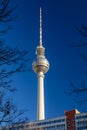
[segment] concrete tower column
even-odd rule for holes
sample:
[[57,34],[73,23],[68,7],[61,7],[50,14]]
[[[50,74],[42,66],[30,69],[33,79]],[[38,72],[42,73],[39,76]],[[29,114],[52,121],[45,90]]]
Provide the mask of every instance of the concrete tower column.
[[38,90],[37,94],[38,92],[37,97],[37,120],[41,119],[45,119],[44,105],[44,76],[43,72],[40,72],[37,74],[38,78]]

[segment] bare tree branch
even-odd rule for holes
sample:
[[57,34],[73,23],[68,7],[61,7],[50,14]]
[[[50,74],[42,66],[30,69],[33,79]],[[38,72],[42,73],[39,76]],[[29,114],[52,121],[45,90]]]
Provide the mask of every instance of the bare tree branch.
[[[14,128],[15,124],[23,122],[27,121],[26,120],[26,118],[23,118],[23,114],[25,113],[25,110],[18,110],[17,106],[9,99],[11,98],[7,96],[9,91],[13,92],[17,89],[11,86],[12,80],[10,80],[10,77],[16,73],[28,71],[28,69],[26,67],[26,63],[28,60],[24,57],[27,55],[28,51],[25,50],[21,51],[20,52],[18,48],[12,48],[8,46],[4,43],[5,39],[3,40],[1,36],[3,36],[3,34],[7,33],[8,29],[12,29],[8,27],[5,29],[0,30],[0,128],[2,128],[2,130],[6,130],[7,126],[8,127],[12,128],[10,129]],[[12,14],[13,11],[15,10],[16,6],[14,8],[10,6],[10,1],[12,0],[0,0],[0,24],[4,23],[2,24],[6,25],[9,21],[10,23],[15,18]]]

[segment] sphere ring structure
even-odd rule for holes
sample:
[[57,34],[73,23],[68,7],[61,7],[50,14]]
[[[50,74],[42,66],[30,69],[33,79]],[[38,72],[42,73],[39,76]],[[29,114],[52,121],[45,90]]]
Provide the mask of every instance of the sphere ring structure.
[[36,73],[42,72],[45,73],[47,72],[49,68],[49,64],[48,60],[44,57],[39,57],[41,56],[37,57],[35,61],[33,63],[33,68]]

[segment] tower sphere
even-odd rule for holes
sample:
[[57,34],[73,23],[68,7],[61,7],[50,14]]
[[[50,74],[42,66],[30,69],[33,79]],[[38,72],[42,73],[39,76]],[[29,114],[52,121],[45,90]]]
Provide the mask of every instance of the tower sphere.
[[44,47],[40,46],[36,48],[38,49],[36,51],[37,55],[37,58],[34,60],[33,65],[33,70],[37,73],[41,72],[46,73],[48,71],[49,67],[49,63],[47,59],[46,59],[44,55],[45,49]]

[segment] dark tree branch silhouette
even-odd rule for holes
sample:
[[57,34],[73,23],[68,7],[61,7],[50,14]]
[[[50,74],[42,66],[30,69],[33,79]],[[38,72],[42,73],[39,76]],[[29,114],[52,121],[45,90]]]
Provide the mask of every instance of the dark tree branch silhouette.
[[[72,82],[70,83],[71,89],[70,91],[66,92],[67,93],[70,95],[74,94],[75,96],[76,94],[76,102],[80,104],[81,105],[82,105],[87,102],[87,83],[84,79],[84,81],[81,81],[80,85],[76,85],[76,84]],[[83,35],[84,40],[80,40],[80,41],[77,45],[77,43],[73,45],[72,46],[72,47],[77,48],[83,48],[87,49],[87,26],[83,26],[80,28],[76,28],[76,29],[81,35],[82,37]],[[81,54],[80,56],[82,60],[86,63],[87,63],[87,50],[85,54]],[[87,77],[87,74],[86,75]]]
[[15,49],[8,47],[10,46],[5,46],[5,43],[4,45],[2,41],[0,44],[0,68],[1,66],[0,75],[0,85],[5,88],[5,87],[8,88],[6,87],[10,85],[8,84],[12,82],[9,82],[9,79],[7,83],[7,81],[6,79],[7,79],[11,76],[17,72],[22,72],[26,71],[26,69],[25,64],[27,60],[26,61],[25,57],[28,52],[26,50],[20,51],[16,48],[13,48]]
[[0,97],[0,116],[1,114],[0,119],[0,125],[2,128],[2,130],[5,129],[6,130],[6,126],[11,126],[12,128],[13,123],[15,125],[16,124],[27,121],[26,119],[22,119],[21,116],[22,115],[26,112],[23,110],[18,111],[17,107],[13,104],[9,98],[8,99],[4,99],[7,98],[3,95],[5,94],[1,92]]
[[0,3],[0,23],[10,22],[16,17],[14,17],[11,15],[14,10],[15,10],[16,6],[13,8],[12,6],[12,10],[10,6],[9,8],[10,4],[10,1],[12,0],[1,0]]
[[[19,51],[18,48],[12,48],[9,46],[5,44],[5,41],[4,36],[2,39],[3,34],[7,33],[8,28],[0,30],[0,128],[1,126],[2,130],[6,130],[6,126],[11,126],[12,129],[15,125],[13,125],[21,122],[25,122],[26,120],[26,119],[21,117],[25,111],[19,110],[18,111],[16,104],[15,106],[11,100],[10,99],[10,95],[8,98],[9,91],[13,92],[17,89],[15,87],[14,89],[11,85],[12,80],[9,79],[16,73],[20,72],[24,72],[28,70],[26,67],[26,61],[27,61],[25,57],[27,55],[28,51],[24,50],[23,51]],[[0,0],[0,25],[7,25],[8,27],[7,23],[8,23],[15,19],[15,18],[12,14],[15,9],[16,5],[14,8],[11,8],[10,3],[11,0]]]
[[[21,51],[20,51],[16,48],[12,48],[8,46],[5,44],[4,43],[5,40],[2,39],[2,37],[0,37],[0,68],[1,66],[0,73],[0,86],[6,88],[10,86],[8,85],[12,82],[8,80],[7,82],[7,79],[15,73],[17,72],[21,72],[26,71],[25,62],[26,62],[25,57],[28,52],[28,51],[25,50]],[[14,12],[16,5],[15,7],[11,9],[10,4],[11,0],[1,0],[0,3],[0,23],[2,23],[6,25],[6,23],[11,22],[13,20],[14,16],[12,16],[13,10]],[[7,28],[5,29],[0,31],[0,35],[1,33],[2,35],[7,32]]]

